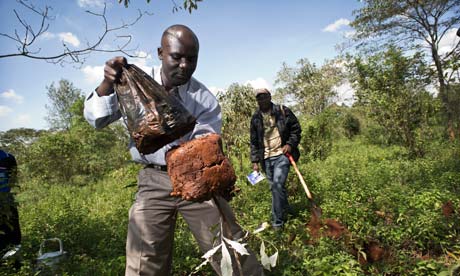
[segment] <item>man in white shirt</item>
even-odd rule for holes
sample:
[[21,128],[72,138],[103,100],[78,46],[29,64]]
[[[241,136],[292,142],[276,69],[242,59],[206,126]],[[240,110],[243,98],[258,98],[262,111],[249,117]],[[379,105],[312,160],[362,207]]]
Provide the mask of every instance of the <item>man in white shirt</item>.
[[[151,154],[144,155],[139,153],[131,140],[130,150],[133,160],[147,166],[138,173],[138,191],[135,202],[130,210],[126,254],[126,275],[171,275],[172,249],[177,212],[181,213],[203,252],[207,251],[214,247],[218,229],[212,227],[220,223],[220,214],[215,202],[211,200],[200,203],[170,196],[172,189],[171,182],[166,170],[165,153],[180,142],[176,140]],[[198,38],[188,27],[181,25],[173,25],[165,30],[161,39],[161,46],[158,50],[158,56],[162,63],[162,67],[154,76],[155,80],[164,86],[168,92],[178,88],[178,96],[184,106],[197,120],[194,130],[183,137],[179,141],[186,141],[207,133],[220,133],[222,124],[220,107],[214,95],[202,84],[192,77],[197,65],[199,46]],[[96,128],[101,128],[122,117],[113,88],[115,82],[119,81],[122,68],[128,63],[124,57],[116,57],[106,62],[104,70],[104,79],[96,90],[88,95],[85,102],[84,115],[88,122]],[[243,231],[238,224],[228,203],[222,197],[217,197],[233,237],[238,238],[243,237]],[[263,275],[263,268],[252,253],[241,257],[243,275]],[[211,261],[212,268],[220,275],[220,266],[217,259]],[[236,265],[233,273],[237,272]]]

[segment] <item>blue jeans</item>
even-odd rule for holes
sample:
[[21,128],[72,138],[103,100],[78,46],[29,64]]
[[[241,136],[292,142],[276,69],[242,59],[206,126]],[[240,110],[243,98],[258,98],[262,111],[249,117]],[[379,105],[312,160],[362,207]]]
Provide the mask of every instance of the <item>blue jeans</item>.
[[285,186],[285,184],[289,171],[290,167],[290,163],[288,158],[284,154],[277,156],[268,158],[264,160],[267,179],[270,185],[270,189],[272,193],[272,226],[282,226],[284,223],[283,216],[284,218],[284,213],[289,207],[287,193]]

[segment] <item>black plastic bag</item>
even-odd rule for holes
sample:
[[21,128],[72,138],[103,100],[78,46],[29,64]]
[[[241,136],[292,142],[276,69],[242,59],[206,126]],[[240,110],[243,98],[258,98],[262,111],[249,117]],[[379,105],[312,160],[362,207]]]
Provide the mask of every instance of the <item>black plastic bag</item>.
[[143,154],[153,153],[162,147],[193,130],[196,120],[185,108],[174,94],[166,91],[164,87],[159,84],[150,76],[135,65],[129,64],[123,69],[120,83],[115,83],[115,91],[118,97],[121,111],[125,118],[130,135],[134,141],[139,152]]

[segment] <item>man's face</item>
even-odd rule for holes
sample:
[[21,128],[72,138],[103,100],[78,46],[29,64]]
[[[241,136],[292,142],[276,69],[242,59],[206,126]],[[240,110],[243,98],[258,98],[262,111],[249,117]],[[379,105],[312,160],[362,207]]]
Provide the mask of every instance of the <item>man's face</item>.
[[265,112],[269,110],[271,106],[271,95],[267,93],[263,93],[256,96],[256,100],[258,104],[261,111]]
[[162,62],[162,73],[163,85],[168,89],[185,84],[189,81],[196,68],[197,64],[199,47],[196,41],[190,36],[178,36],[168,35],[164,40],[161,48],[158,49],[158,54],[159,58]]

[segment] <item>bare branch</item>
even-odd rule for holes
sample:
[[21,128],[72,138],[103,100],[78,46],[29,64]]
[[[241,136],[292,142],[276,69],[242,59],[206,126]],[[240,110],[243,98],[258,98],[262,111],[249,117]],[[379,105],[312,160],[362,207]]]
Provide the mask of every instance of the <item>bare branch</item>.
[[109,35],[128,28],[138,23],[144,15],[152,15],[138,10],[138,14],[136,18],[130,22],[123,22],[119,25],[110,27],[106,15],[106,4],[101,13],[88,10],[85,12],[90,15],[98,17],[102,22],[101,32],[96,40],[92,42],[86,41],[85,48],[73,49],[69,48],[64,42],[62,45],[61,52],[55,54],[43,55],[40,54],[41,48],[31,50],[31,46],[36,46],[37,38],[44,35],[49,27],[49,21],[55,19],[48,14],[51,7],[45,6],[43,10],[37,9],[34,5],[27,3],[23,0],[17,0],[17,3],[41,17],[39,25],[35,28],[28,24],[26,20],[22,17],[20,13],[14,10],[15,15],[17,20],[23,28],[23,36],[16,28],[14,31],[14,36],[0,32],[0,37],[4,37],[16,43],[18,51],[12,53],[0,54],[0,58],[16,57],[21,56],[34,59],[44,60],[50,63],[63,65],[69,63],[74,63],[83,64],[87,57],[92,52],[122,53],[130,57],[139,57],[131,52],[135,50],[127,48],[132,41],[132,37],[128,35],[116,35],[116,38],[123,38],[127,40],[123,43],[111,48],[101,47],[102,43],[107,40]]

